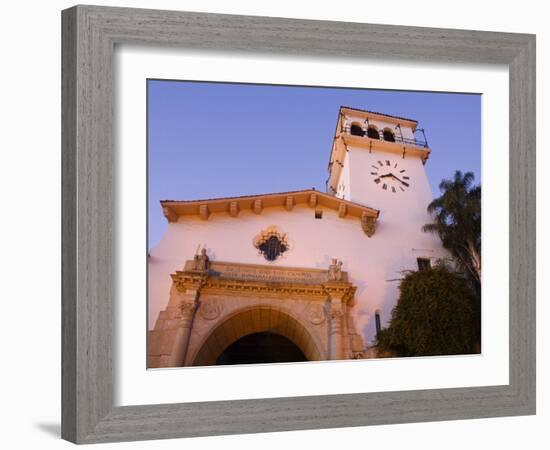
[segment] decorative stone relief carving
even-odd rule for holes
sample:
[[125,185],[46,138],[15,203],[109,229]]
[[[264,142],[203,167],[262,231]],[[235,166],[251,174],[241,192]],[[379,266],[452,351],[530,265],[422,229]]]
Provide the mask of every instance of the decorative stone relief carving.
[[192,323],[193,314],[197,306],[196,299],[192,301],[186,301],[182,302],[180,306],[181,316],[179,321],[178,326],[184,328],[189,328]]
[[266,229],[261,231],[253,240],[254,245],[264,257],[268,261],[274,261],[288,250],[290,246],[288,240],[287,235],[283,233],[275,226],[271,226]]
[[223,306],[217,299],[209,299],[201,302],[199,310],[200,315],[203,319],[208,320],[213,320],[218,318],[222,312]]
[[332,262],[329,266],[328,275],[329,281],[342,281],[343,277],[342,272],[343,261],[338,261],[335,257],[334,259],[333,257]]
[[196,306],[195,302],[182,302],[180,308],[180,309],[182,316],[186,316],[185,315],[193,312]]
[[338,304],[336,305],[332,304],[330,313],[331,317],[331,321],[330,334],[336,334],[340,335],[342,332],[344,312],[342,309],[344,305]]
[[325,322],[325,309],[323,304],[317,303],[310,303],[307,308],[307,317],[310,322],[315,325],[319,325]]
[[209,258],[207,254],[206,248],[202,248],[200,254],[195,255],[194,258],[194,271],[201,272],[205,272],[208,270],[209,266]]
[[362,230],[366,233],[368,237],[372,237],[375,231],[376,225],[376,218],[370,216],[365,213],[363,213],[361,220]]
[[176,288],[179,293],[185,293],[189,290],[199,290],[205,283],[207,278],[207,274],[183,272],[176,272],[175,274],[171,274],[171,277]]

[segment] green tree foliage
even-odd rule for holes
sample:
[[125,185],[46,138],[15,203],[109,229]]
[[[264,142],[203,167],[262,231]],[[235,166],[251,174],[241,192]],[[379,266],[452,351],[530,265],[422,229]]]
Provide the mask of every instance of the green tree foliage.
[[449,270],[443,266],[437,266],[429,270],[409,273],[400,283],[400,297],[393,311],[389,327],[380,331],[377,338],[379,351],[401,356],[424,356],[466,354],[476,353],[477,346],[480,341],[479,330],[480,315],[477,301],[463,276]]
[[434,215],[434,222],[423,226],[424,231],[437,233],[442,241],[443,246],[449,250],[456,260],[460,268],[471,283],[478,296],[480,295],[481,277],[481,187],[474,184],[474,175],[470,171],[464,174],[460,171],[456,171],[452,179],[443,179],[439,186],[442,195],[431,202],[428,207],[428,211]]

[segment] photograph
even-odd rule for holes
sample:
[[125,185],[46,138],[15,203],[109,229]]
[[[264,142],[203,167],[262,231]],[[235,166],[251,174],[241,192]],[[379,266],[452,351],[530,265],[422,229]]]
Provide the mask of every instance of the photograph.
[[147,79],[147,263],[148,283],[147,368],[312,362],[317,361],[481,354],[481,95],[474,93],[428,92],[332,87],[278,85]]

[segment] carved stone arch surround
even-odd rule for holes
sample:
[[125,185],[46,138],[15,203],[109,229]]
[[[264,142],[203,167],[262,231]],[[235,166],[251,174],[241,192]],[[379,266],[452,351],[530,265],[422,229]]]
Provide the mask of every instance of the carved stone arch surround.
[[297,345],[309,360],[346,359],[360,357],[364,351],[363,341],[355,331],[351,312],[356,288],[347,279],[347,273],[327,270],[217,262],[210,262],[207,270],[197,271],[195,261],[188,261],[183,270],[171,275],[173,283],[166,309],[160,312],[154,329],[149,331],[148,350],[148,367],[166,367],[213,364],[221,352],[240,337],[256,332],[269,331],[285,336]]
[[250,302],[248,298],[241,302],[238,298],[231,302],[231,311],[220,316],[212,325],[204,327],[207,331],[203,335],[200,324],[193,330],[190,340],[190,351],[186,359],[186,366],[196,365],[201,366],[214,364],[217,359],[226,348],[240,338],[253,333],[262,332],[271,332],[284,336],[294,343],[304,354],[308,361],[327,360],[327,355],[323,348],[322,333],[325,327],[319,327],[308,323],[305,314],[296,315],[296,311],[274,303],[272,299],[266,298]]

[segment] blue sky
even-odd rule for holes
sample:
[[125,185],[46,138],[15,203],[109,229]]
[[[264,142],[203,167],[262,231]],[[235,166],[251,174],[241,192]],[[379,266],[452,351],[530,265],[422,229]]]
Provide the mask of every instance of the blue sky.
[[451,177],[455,170],[474,171],[477,183],[481,183],[481,96],[472,94],[420,92],[217,83],[162,80],[148,80],[148,248],[154,247],[161,238],[166,226],[159,202],[166,199],[183,200],[275,192],[314,188],[325,192],[327,165],[339,108],[343,105],[415,119],[424,128],[432,153],[425,167],[434,197],[439,195],[438,185],[441,179]]

